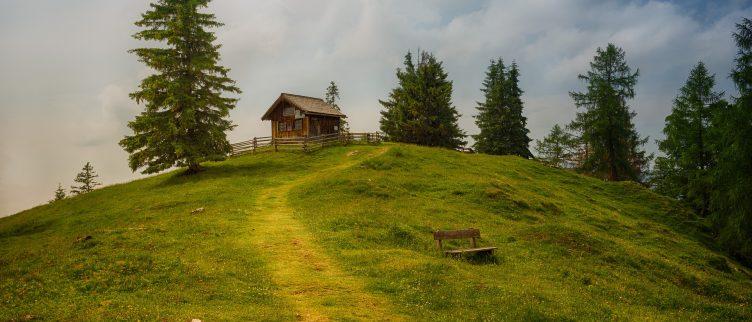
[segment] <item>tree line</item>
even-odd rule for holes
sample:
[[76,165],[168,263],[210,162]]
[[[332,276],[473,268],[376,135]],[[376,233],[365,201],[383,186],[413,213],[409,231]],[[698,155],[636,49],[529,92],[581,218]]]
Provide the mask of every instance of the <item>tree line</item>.
[[[611,43],[604,49],[598,48],[588,71],[578,76],[585,84],[585,91],[569,93],[574,103],[580,110],[565,130],[557,124],[549,136],[536,143],[540,160],[555,166],[576,168],[580,172],[610,180],[632,180],[641,182],[645,179],[651,157],[641,148],[648,140],[639,136],[632,121],[635,116],[627,102],[635,96],[634,88],[639,72],[632,72],[625,59],[625,51]],[[390,93],[388,99],[379,101],[382,106],[380,128],[388,139],[394,141],[452,148],[466,144],[466,133],[457,125],[460,115],[451,101],[452,84],[440,61],[431,53],[420,52],[416,61],[408,51],[403,66],[396,73],[398,84]],[[519,84],[520,71],[516,62],[506,66],[502,58],[491,60],[480,88],[484,100],[477,102],[475,120],[480,132],[472,137],[474,141],[473,147],[480,153],[500,155],[515,155],[529,159],[534,157],[529,148],[531,142],[526,118],[523,114],[522,90]]]
[[[729,103],[723,99],[724,94],[713,89],[715,77],[699,62],[674,102],[672,113],[666,118],[665,139],[658,141],[661,153],[651,174],[649,167],[654,157],[642,148],[648,139],[637,134],[633,120],[636,115],[629,104],[634,97],[639,71],[628,66],[624,50],[613,44],[597,49],[588,70],[578,76],[585,88],[569,93],[577,111],[575,119],[567,124],[554,126],[546,137],[534,143],[538,159],[552,166],[572,169],[585,174],[611,181],[633,180],[653,187],[656,191],[683,201],[695,209],[700,217],[711,219],[719,242],[733,254],[749,263],[752,259],[752,200],[748,197],[752,176],[752,110],[752,84],[752,24],[745,18],[733,34],[739,50],[731,76],[739,92]],[[221,26],[213,14],[199,12],[207,7],[209,0],[180,1],[157,0],[135,25],[143,29],[133,36],[139,40],[159,42],[162,46],[130,50],[155,72],[143,80],[130,98],[145,105],[144,111],[128,124],[133,133],[122,139],[119,144],[129,153],[129,166],[134,171],[141,169],[143,173],[154,173],[173,167],[186,167],[189,174],[201,171],[201,162],[224,159],[231,149],[224,133],[234,127],[228,117],[238,99],[227,94],[239,94],[240,90],[228,76],[229,69],[219,65],[219,46],[211,29]],[[405,55],[403,67],[396,70],[397,85],[381,103],[380,130],[392,141],[451,148],[466,145],[467,134],[458,125],[459,113],[452,102],[453,84],[439,59],[429,52],[419,51],[415,57],[409,52]],[[477,103],[475,121],[480,133],[473,135],[475,150],[483,153],[533,158],[519,81],[520,71],[517,63],[508,64],[500,58],[490,61],[481,86],[482,100]],[[326,91],[326,101],[335,106],[340,93],[333,81]]]
[[[635,114],[625,109],[624,99],[633,97],[633,88],[637,73],[630,75],[626,66],[618,63],[601,66],[597,55],[591,69],[621,72],[607,78],[613,86],[604,86],[591,97],[609,101],[609,93],[622,93],[612,97],[616,110],[592,109],[592,101],[578,93],[571,93],[576,105],[587,109],[578,114],[577,119],[565,127],[556,124],[547,136],[536,144],[540,159],[552,166],[575,169],[597,174],[602,167],[597,165],[600,159],[612,164],[611,160],[622,162],[613,176],[609,165],[608,179],[621,176],[644,183],[659,193],[679,200],[693,209],[697,215],[710,225],[720,245],[748,265],[752,264],[752,198],[748,198],[752,190],[752,21],[745,18],[736,25],[736,31],[732,36],[738,48],[734,68],[729,75],[738,92],[738,96],[725,99],[726,94],[716,89],[715,74],[711,73],[703,62],[699,62],[691,69],[684,85],[679,89],[670,114],[665,118],[664,138],[656,141],[661,155],[656,158],[651,172],[647,168],[650,157],[637,148],[647,141],[636,135],[629,120]],[[608,148],[617,147],[602,138],[620,137],[622,157],[613,157]],[[621,131],[622,135],[612,136],[615,132],[603,132],[603,125],[621,119],[621,125],[612,130]],[[589,74],[580,77],[588,82],[588,90],[602,86]],[[613,57],[623,57],[623,53]]]

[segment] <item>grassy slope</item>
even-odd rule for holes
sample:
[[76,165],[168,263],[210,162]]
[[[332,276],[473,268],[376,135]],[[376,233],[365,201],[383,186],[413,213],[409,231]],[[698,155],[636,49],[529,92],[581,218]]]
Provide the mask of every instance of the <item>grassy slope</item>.
[[[486,318],[595,319],[637,317],[645,319],[751,319],[752,279],[734,263],[703,246],[702,236],[682,223],[688,214],[675,203],[629,183],[606,183],[517,158],[462,154],[451,151],[402,145],[376,147],[329,148],[310,155],[282,153],[248,156],[210,165],[209,170],[191,178],[172,173],[114,186],[0,219],[0,321],[30,315],[49,319],[88,318],[247,319],[260,316],[269,319],[336,317],[366,318],[387,313],[421,318],[458,319]],[[496,258],[479,262],[445,258],[433,248],[432,229],[481,228],[482,244],[499,246]],[[91,235],[92,240],[76,241],[77,237]],[[200,206],[205,212],[189,213]]]

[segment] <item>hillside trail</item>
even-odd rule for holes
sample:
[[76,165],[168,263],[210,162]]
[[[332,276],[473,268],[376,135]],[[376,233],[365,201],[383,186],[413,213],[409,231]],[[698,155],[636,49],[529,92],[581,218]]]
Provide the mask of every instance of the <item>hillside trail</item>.
[[[272,280],[277,287],[276,295],[288,301],[292,304],[296,319],[308,321],[321,321],[349,319],[368,320],[403,320],[398,316],[394,315],[387,300],[365,291],[365,282],[344,272],[337,264],[317,243],[314,235],[299,221],[294,217],[293,210],[288,204],[287,196],[294,187],[322,178],[328,174],[348,168],[363,160],[347,156],[345,161],[336,165],[261,191],[257,201],[257,208],[252,220],[254,231],[251,235],[251,242],[262,251],[270,269]],[[383,147],[371,153],[370,158],[383,154],[389,148]]]

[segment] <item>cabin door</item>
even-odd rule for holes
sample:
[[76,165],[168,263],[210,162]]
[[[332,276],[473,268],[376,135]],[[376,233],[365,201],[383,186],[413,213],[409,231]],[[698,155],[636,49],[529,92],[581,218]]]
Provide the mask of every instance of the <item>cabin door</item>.
[[321,128],[319,120],[320,119],[314,118],[311,119],[311,124],[310,135],[313,136],[319,136],[321,133]]

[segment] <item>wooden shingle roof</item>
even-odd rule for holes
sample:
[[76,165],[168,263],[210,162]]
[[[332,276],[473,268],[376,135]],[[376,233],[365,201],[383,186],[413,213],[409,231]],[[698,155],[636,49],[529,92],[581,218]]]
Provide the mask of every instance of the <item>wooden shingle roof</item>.
[[319,98],[318,98],[286,93],[282,93],[279,97],[268,109],[262,117],[262,120],[268,120],[271,114],[282,102],[287,101],[292,105],[308,114],[311,114],[340,117],[347,117],[331,105],[326,103],[325,101]]

